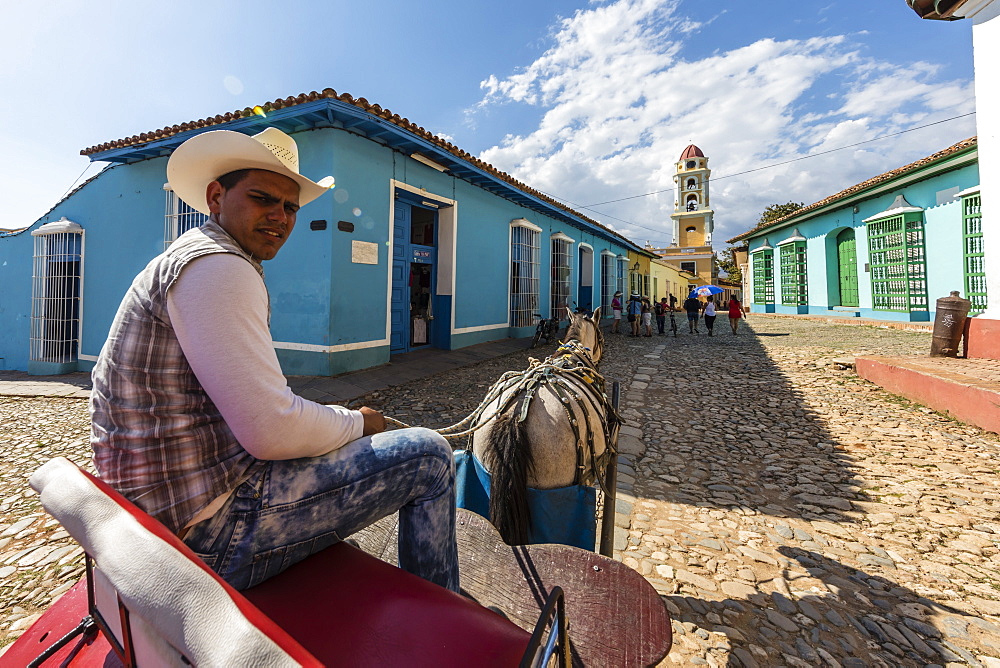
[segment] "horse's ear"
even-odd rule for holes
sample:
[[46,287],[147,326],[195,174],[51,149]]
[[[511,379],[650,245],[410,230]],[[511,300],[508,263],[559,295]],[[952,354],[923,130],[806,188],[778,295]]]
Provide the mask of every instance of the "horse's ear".
[[567,317],[570,322],[572,322],[574,318],[574,314],[572,310],[567,306],[564,307],[567,313]]
[[601,307],[598,307],[593,313],[591,317],[591,318],[594,322],[599,324],[600,323],[600,319]]

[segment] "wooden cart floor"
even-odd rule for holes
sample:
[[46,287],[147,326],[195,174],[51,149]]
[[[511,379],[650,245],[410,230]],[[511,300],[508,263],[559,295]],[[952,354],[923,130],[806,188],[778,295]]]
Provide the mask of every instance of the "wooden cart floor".
[[[463,593],[483,605],[498,608],[513,622],[529,632],[533,630],[547,595],[554,585],[564,589],[574,664],[585,666],[645,666],[657,664],[669,651],[672,642],[670,620],[664,603],[653,587],[639,573],[619,562],[579,548],[551,544],[518,546],[505,545],[493,525],[479,515],[460,508],[456,517],[460,567],[460,581]],[[392,515],[351,537],[364,551],[395,565],[399,515]]]

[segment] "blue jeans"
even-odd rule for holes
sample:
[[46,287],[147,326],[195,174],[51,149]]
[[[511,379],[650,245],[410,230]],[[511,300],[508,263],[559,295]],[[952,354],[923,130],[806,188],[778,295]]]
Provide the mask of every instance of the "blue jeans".
[[429,429],[416,428],[385,432],[362,438],[320,457],[265,462],[251,477],[240,485],[214,517],[193,526],[183,541],[236,590],[251,587],[398,510],[400,514],[398,547],[399,567],[453,591],[459,591],[458,559],[455,532],[456,501],[454,456],[447,440]]

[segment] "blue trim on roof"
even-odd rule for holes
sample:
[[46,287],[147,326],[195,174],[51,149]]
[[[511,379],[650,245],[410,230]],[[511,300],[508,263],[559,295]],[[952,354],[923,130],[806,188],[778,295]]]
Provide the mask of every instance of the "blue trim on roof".
[[471,183],[493,194],[581,229],[587,230],[600,237],[639,252],[644,250],[634,243],[594,225],[583,218],[526,192],[402,127],[372,114],[354,105],[332,98],[324,98],[269,111],[266,119],[258,116],[240,118],[125,147],[115,148],[89,154],[89,160],[122,163],[131,163],[153,158],[167,156],[184,141],[203,132],[225,129],[254,135],[267,127],[275,127],[289,134],[313,129],[332,128],[352,132],[407,155],[417,152],[449,169],[447,173]]

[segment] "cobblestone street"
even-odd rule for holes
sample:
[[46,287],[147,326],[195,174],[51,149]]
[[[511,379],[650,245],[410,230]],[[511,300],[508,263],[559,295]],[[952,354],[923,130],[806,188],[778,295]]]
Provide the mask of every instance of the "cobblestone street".
[[[622,382],[622,409],[628,424],[622,430],[616,556],[645,575],[663,596],[673,617],[674,647],[662,665],[759,666],[1000,666],[1000,438],[889,394],[856,376],[848,363],[855,354],[911,355],[929,350],[931,334],[751,315],[752,327],[733,337],[722,317],[714,335],[638,338],[610,334],[601,372]],[[81,464],[89,461],[85,399],[0,397],[0,444],[5,452],[0,472],[0,646],[8,643],[82,573],[81,551],[41,509],[25,477],[45,460],[62,454]],[[552,348],[515,353],[368,395],[364,402],[408,423],[437,428],[457,421],[478,404],[489,384],[504,371],[523,368],[529,355],[546,355]]]

